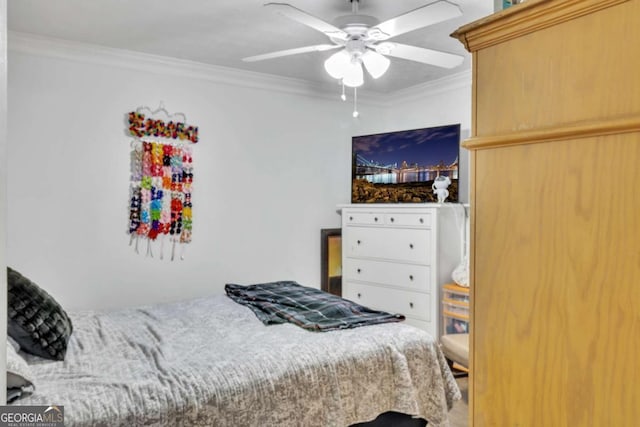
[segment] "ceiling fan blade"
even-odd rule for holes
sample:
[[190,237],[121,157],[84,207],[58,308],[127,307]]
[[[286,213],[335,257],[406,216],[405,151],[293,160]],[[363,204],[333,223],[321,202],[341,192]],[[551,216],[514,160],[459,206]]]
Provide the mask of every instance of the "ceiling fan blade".
[[379,45],[375,46],[376,50],[380,53],[386,55],[437,66],[444,68],[453,68],[462,64],[464,57],[459,55],[408,45],[397,43],[392,43],[386,42]]
[[305,25],[323,33],[327,36],[344,40],[348,39],[348,34],[333,25],[322,20],[286,3],[266,3],[264,6],[269,8],[282,15]]
[[447,1],[438,1],[390,19],[379,24],[369,30],[369,35],[378,40],[385,40],[411,31],[431,25],[450,19],[461,16],[462,12],[459,6]]
[[332,44],[323,44],[319,45],[316,45],[290,49],[279,51],[248,57],[241,59],[245,62],[253,62],[286,56],[299,54],[304,53],[330,50],[343,47],[343,46]]

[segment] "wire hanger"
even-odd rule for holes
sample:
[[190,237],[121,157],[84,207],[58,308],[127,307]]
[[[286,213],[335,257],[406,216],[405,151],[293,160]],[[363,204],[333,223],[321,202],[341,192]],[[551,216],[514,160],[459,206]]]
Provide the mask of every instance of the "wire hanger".
[[136,112],[141,114],[148,111],[148,117],[155,117],[162,114],[168,119],[173,121],[177,121],[175,116],[179,116],[182,118],[182,122],[186,123],[187,121],[185,113],[179,112],[171,114],[166,109],[163,101],[160,101],[158,109],[152,110],[147,106],[141,106],[136,109]]

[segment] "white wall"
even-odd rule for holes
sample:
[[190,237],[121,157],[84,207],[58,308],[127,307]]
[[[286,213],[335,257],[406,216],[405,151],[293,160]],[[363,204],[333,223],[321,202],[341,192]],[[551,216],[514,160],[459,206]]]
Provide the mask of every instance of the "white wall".
[[[7,41],[6,0],[0,0],[0,306],[3,310],[0,310],[0,373],[4,373],[6,368],[7,299],[6,274],[6,255],[5,251],[6,231],[6,158],[7,134],[6,130],[7,96]],[[6,402],[6,375],[2,374],[0,377],[0,406]]]
[[[295,90],[283,91],[282,81],[275,85],[226,75],[209,78],[216,70],[133,55],[77,46],[10,38],[8,96],[9,100],[8,195],[8,263],[44,287],[67,308],[109,308],[167,301],[222,292],[224,284],[290,279],[319,288],[320,228],[340,227],[336,206],[350,201],[351,136],[459,122],[467,130],[470,122],[470,75],[446,81],[389,97],[383,105],[361,96],[361,117],[356,121],[350,115],[351,104],[316,94],[291,81]],[[200,142],[194,147],[193,242],[186,247],[185,261],[159,261],[157,244],[154,258],[145,257],[146,244],[135,254],[127,235],[130,138],[125,134],[125,114],[143,104],[155,109],[161,101],[172,112],[185,112],[188,122],[199,126]]]
[[[106,308],[174,300],[223,291],[224,284],[290,279],[319,288],[320,266],[320,228],[340,226],[335,206],[350,201],[350,135],[378,131],[384,109],[362,105],[363,117],[354,122],[348,106],[337,100],[224,84],[171,71],[115,65],[91,55],[50,56],[10,47],[8,81],[9,112],[8,183],[8,263],[50,291],[66,308]],[[148,258],[129,247],[128,224],[128,199],[130,138],[125,135],[125,114],[143,104],[155,109],[161,100],[169,111],[186,113],[188,122],[199,126],[200,142],[194,147],[193,241],[186,249],[186,260],[170,262],[156,258]]]

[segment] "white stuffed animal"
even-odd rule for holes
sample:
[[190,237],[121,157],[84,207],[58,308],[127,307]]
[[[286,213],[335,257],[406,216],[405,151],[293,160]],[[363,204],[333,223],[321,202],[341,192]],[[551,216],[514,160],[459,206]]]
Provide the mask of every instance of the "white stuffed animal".
[[437,176],[432,185],[432,188],[437,197],[438,203],[444,203],[446,199],[449,195],[449,191],[447,189],[451,182],[450,178],[446,176]]

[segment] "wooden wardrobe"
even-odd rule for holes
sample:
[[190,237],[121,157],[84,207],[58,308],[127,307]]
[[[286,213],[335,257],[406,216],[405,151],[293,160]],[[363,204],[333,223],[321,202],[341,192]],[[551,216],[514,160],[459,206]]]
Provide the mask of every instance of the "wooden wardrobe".
[[453,33],[473,55],[473,121],[471,138],[463,145],[471,151],[472,258],[471,263],[471,345],[470,418],[472,426],[518,427],[541,426],[559,427],[592,426],[630,427],[640,425],[640,0],[530,0],[463,27]]

